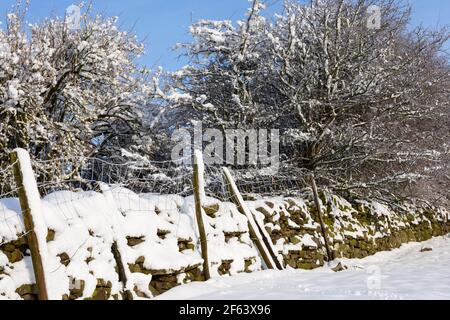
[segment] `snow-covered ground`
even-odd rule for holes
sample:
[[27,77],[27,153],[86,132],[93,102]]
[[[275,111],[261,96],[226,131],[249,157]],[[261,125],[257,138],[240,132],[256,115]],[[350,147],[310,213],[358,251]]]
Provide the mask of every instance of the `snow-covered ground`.
[[[294,270],[278,271],[263,271],[229,277],[214,278],[207,282],[200,282],[192,283],[175,288],[156,298],[159,299],[250,299],[274,300],[305,299],[450,299],[450,236],[436,238],[423,243],[410,243],[390,252],[383,252],[364,259],[340,260],[349,267],[346,271],[334,272],[328,266],[312,271]],[[432,251],[420,252],[425,248],[432,248]]]

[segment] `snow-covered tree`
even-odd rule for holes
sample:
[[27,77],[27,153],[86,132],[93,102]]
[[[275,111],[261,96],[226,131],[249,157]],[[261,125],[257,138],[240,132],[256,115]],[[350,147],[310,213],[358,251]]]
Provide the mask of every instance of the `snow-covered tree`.
[[235,25],[230,21],[223,21],[201,20],[190,27],[190,32],[194,40],[192,43],[178,44],[177,48],[185,50],[192,62],[180,70],[172,74],[172,84],[169,88],[164,98],[172,106],[186,107],[193,108],[194,114],[200,115],[205,124],[215,125],[223,129],[238,127],[251,127],[255,125],[255,121],[261,118],[260,107],[267,107],[264,105],[260,105],[253,94],[255,89],[253,85],[261,85],[262,81],[257,82],[258,78],[264,76],[260,73],[260,66],[268,61],[265,55],[265,35],[264,31],[267,27],[267,23],[260,13],[264,6],[259,0],[255,0],[248,11],[246,20],[240,21]]
[[[409,182],[410,178],[420,176],[418,162],[421,157],[433,161],[434,147],[430,140],[428,145],[419,144],[423,132],[410,125],[416,120],[427,121],[439,119],[428,114],[437,108],[448,107],[448,95],[441,94],[442,84],[448,80],[448,62],[437,55],[443,44],[448,38],[448,31],[430,32],[418,28],[412,32],[407,32],[410,10],[401,6],[397,1],[323,1],[313,1],[308,7],[294,2],[287,2],[285,15],[277,20],[274,30],[270,35],[277,68],[276,85],[284,98],[285,103],[284,116],[287,122],[294,115],[300,139],[295,142],[297,156],[302,166],[317,173],[331,185],[347,189],[381,186],[385,188],[391,183]],[[379,29],[367,29],[368,7],[375,4],[380,7],[382,22]]]
[[143,143],[140,131],[142,125],[140,107],[147,101],[150,91],[145,79],[148,72],[137,65],[136,60],[143,52],[144,48],[134,35],[120,30],[117,25],[117,18],[107,18],[92,15],[89,7],[81,17],[79,29],[71,28],[67,20],[56,17],[46,19],[39,23],[29,25],[25,23],[27,7],[22,6],[20,0],[15,9],[7,14],[6,23],[0,30],[0,159],[1,168],[8,164],[8,154],[13,148],[20,147],[29,150],[34,160],[55,160],[48,164],[36,163],[44,173],[60,169],[58,162],[64,162],[67,176],[76,175],[84,157],[95,156],[110,156],[117,153],[120,148],[145,148],[149,143]]
[[[263,17],[261,0],[253,0],[246,19],[235,24],[230,21],[200,21],[189,28],[194,41],[180,45],[192,63],[173,74],[166,95],[168,105],[179,107],[178,119],[198,118],[208,125],[223,128],[274,127],[288,130],[283,134],[291,144],[284,146],[290,165],[289,170],[305,170],[315,172],[321,183],[344,191],[375,189],[390,192],[418,178],[426,177],[444,161],[443,154],[448,154],[448,131],[430,131],[431,127],[445,128],[445,119],[449,114],[449,60],[440,53],[450,34],[445,29],[434,32],[420,28],[409,30],[410,8],[395,0],[354,1],[314,0],[306,4],[294,0],[285,2],[284,11],[273,20]],[[368,23],[371,4],[381,8],[381,26],[372,29]]]

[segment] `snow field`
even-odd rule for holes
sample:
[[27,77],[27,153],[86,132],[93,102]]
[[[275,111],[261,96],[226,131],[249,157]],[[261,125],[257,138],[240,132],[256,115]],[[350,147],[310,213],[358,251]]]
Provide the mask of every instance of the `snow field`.
[[[450,299],[450,237],[446,236],[433,239],[423,243],[414,243],[404,244],[401,248],[388,252],[381,252],[363,259],[340,259],[349,269],[339,272],[334,272],[327,266],[312,271],[296,270],[272,271],[260,271],[249,274],[242,274],[232,277],[223,277],[209,280],[205,283],[192,283],[174,289],[155,298],[162,300],[182,299],[197,300],[219,299],[228,300],[299,300],[312,299],[327,300],[331,299],[372,300],[381,300]],[[421,252],[423,248],[429,248],[433,250]]]

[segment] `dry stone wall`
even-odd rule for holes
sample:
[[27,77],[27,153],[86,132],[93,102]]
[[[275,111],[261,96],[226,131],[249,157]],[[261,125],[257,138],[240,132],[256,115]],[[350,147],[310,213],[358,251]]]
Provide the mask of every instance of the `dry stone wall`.
[[[442,208],[436,208],[429,205],[416,206],[405,204],[390,207],[375,201],[369,201],[355,200],[351,203],[342,198],[332,195],[322,193],[321,197],[322,209],[327,230],[327,235],[331,244],[334,258],[363,258],[381,251],[385,251],[400,247],[402,243],[426,241],[434,236],[440,236],[448,233],[450,229],[449,220],[449,212]],[[257,200],[248,202],[260,223],[264,224],[285,265],[293,268],[312,269],[322,266],[327,259],[326,252],[320,226],[317,222],[317,210],[310,196],[306,194],[301,198],[278,198]]]
[[[92,192],[83,193],[61,192],[52,194],[43,199],[42,204],[47,230],[48,255],[46,262],[48,269],[49,285],[54,299],[125,299],[127,289],[135,299],[145,299],[161,294],[174,287],[193,281],[204,281],[198,234],[196,228],[193,197],[140,195],[123,188],[112,188],[113,202],[102,193]],[[449,212],[443,209],[425,205],[417,206],[403,204],[389,207],[378,202],[357,200],[350,201],[322,192],[321,199],[327,231],[335,257],[360,258],[382,251],[399,247],[403,242],[422,241],[447,233],[449,229]],[[322,266],[326,258],[315,206],[308,193],[298,197],[280,197],[248,200],[247,203],[260,224],[264,225],[284,266],[293,268],[312,269]],[[209,198],[204,205],[206,231],[208,235],[208,248],[212,276],[233,275],[239,273],[261,270],[261,260],[256,249],[249,236],[246,218],[240,213],[234,204]],[[31,261],[17,199],[1,199],[0,204],[3,215],[0,219],[0,299],[36,299],[37,295]],[[118,269],[113,248],[118,245],[122,261],[127,270],[127,287],[119,280]]]

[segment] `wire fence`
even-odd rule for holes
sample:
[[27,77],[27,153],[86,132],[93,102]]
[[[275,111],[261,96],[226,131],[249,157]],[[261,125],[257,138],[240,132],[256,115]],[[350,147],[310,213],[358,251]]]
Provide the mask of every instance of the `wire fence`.
[[[115,196],[135,211],[149,211],[148,197],[158,195],[169,195],[183,197],[191,196],[193,192],[192,179],[193,168],[183,159],[175,161],[147,161],[143,164],[134,162],[113,163],[97,158],[80,159],[78,164],[62,159],[56,159],[45,161],[34,161],[33,166],[37,180],[39,193],[44,198],[51,198],[52,204],[59,208],[59,212],[64,215],[73,204],[80,201],[80,193],[87,192],[101,192],[100,187],[101,182],[111,186]],[[246,200],[269,196],[283,195],[287,196],[298,195],[308,187],[303,177],[303,173],[286,172],[282,163],[278,172],[270,175],[262,175],[260,170],[253,168],[231,170],[237,186]],[[9,239],[15,238],[13,234],[19,235],[22,230],[20,227],[23,223],[18,215],[13,212],[18,212],[18,194],[13,172],[14,162],[0,172],[0,197],[1,201],[0,212],[0,219],[3,229],[8,228],[7,232],[2,230],[2,234],[10,234]],[[205,195],[224,201],[231,202],[231,197],[223,177],[222,166],[205,164]],[[158,203],[155,207],[167,208],[171,207],[171,203]],[[169,201],[167,197],[159,197],[160,202]]]
[[[56,191],[68,190],[76,192],[85,191],[98,191],[99,182],[113,186],[117,189],[121,187],[137,194],[172,195],[187,196],[192,195],[192,165],[186,164],[185,159],[174,161],[146,161],[144,165],[133,162],[119,163],[113,163],[97,158],[81,159],[82,164],[76,167],[73,163],[62,160],[42,161],[34,163],[40,194],[45,196]],[[243,195],[248,198],[268,196],[284,195],[286,196],[297,195],[307,188],[308,184],[305,180],[306,175],[303,171],[293,172],[281,163],[278,171],[267,174],[261,174],[261,170],[257,168],[237,169],[231,169],[237,186]],[[208,195],[222,200],[229,199],[223,179],[222,166],[205,164],[205,190]]]
[[[280,171],[270,174],[261,174],[259,170],[255,169],[241,170],[243,169],[236,170],[231,170],[237,186],[244,198],[249,200],[263,197],[284,196],[293,196],[301,194],[309,187],[308,183],[305,179],[306,175],[304,173],[290,174]],[[223,179],[222,167],[217,166],[205,165],[205,178],[206,182],[205,189],[207,195],[223,200],[229,199],[226,186]]]
[[[80,159],[78,164],[62,159],[57,159],[46,161],[34,161],[33,167],[39,193],[43,200],[67,223],[82,223],[86,230],[92,229],[83,219],[79,219],[82,215],[82,208],[85,204],[86,196],[102,193],[102,183],[109,186],[116,206],[123,216],[131,212],[138,213],[163,212],[164,217],[173,227],[170,231],[175,238],[180,238],[180,207],[186,197],[193,196],[193,166],[183,159],[176,161],[156,161],[113,163],[97,158]],[[246,201],[267,196],[288,195],[298,195],[308,186],[303,178],[297,174],[284,172],[282,164],[278,173],[270,175],[262,175],[260,170],[253,168],[242,170],[235,169],[232,173],[238,189]],[[0,245],[26,237],[18,196],[18,191],[14,177],[13,168],[16,163],[12,163],[0,172],[1,189],[0,198]],[[206,196],[225,202],[235,201],[230,193],[229,183],[225,181],[222,166],[206,164],[204,168],[204,189]],[[71,260],[86,243],[81,243],[66,259]],[[158,236],[163,237],[169,230],[158,230]]]
[[[93,229],[82,220],[78,220],[83,214],[81,209],[85,204],[90,195],[95,197],[95,193],[103,193],[102,184],[107,185],[112,195],[112,201],[122,215],[156,212],[158,214],[163,213],[164,217],[174,228],[170,231],[177,239],[179,235],[180,223],[180,199],[193,194],[192,179],[192,167],[184,165],[182,159],[178,162],[170,161],[157,161],[147,162],[143,165],[132,162],[118,164],[95,158],[82,160],[82,165],[78,166],[76,174],[72,171],[74,167],[72,163],[67,163],[61,160],[54,160],[55,166],[49,161],[34,163],[35,175],[41,179],[38,183],[39,192],[44,201],[48,202],[62,218],[65,222],[70,223],[74,220],[80,221],[86,229]],[[158,235],[163,237],[169,230],[158,230]]]
[[[58,190],[62,188],[74,191],[80,191],[95,190],[99,182],[128,188],[134,192],[139,193],[170,194],[186,193],[189,188],[189,176],[193,169],[171,161],[159,162],[154,161],[149,162],[145,165],[137,165],[131,162],[122,163],[122,164],[113,163],[97,158],[83,159],[83,165],[76,168],[76,171],[72,171],[74,166],[72,162],[64,162],[63,160],[41,161],[36,163],[36,173],[40,190],[45,195]],[[53,167],[52,162],[59,164]],[[48,167],[53,168],[49,171]],[[46,168],[42,170],[38,168]]]
[[[169,217],[174,210],[172,200],[166,197],[159,197],[156,206],[148,200],[151,195],[168,195],[184,197],[192,194],[192,168],[171,161],[159,162],[149,162],[144,166],[133,163],[114,164],[97,158],[82,159],[76,169],[74,163],[58,159],[47,161],[37,161],[33,163],[39,193],[44,200],[48,200],[57,213],[68,223],[74,219],[74,215],[78,216],[77,207],[82,203],[86,193],[93,192],[101,192],[100,183],[110,185],[114,193],[115,198],[121,202],[121,206],[134,211],[165,210]],[[17,161],[6,166],[0,173],[0,246],[13,241],[17,241],[26,236],[24,224],[19,201],[19,196],[13,169]]]
[[0,181],[5,182],[0,185],[0,247],[12,240],[19,240],[27,235],[23,223],[21,216],[18,212],[20,212],[20,207],[18,199],[18,190],[14,176],[13,169],[17,162],[13,162],[0,171]]
[[[183,198],[193,196],[193,166],[183,159],[176,161],[145,161],[145,163],[128,162],[122,163],[113,163],[97,158],[80,159],[79,163],[62,159],[55,159],[47,161],[33,161],[33,167],[39,193],[45,203],[49,203],[65,222],[69,223],[81,215],[77,208],[81,207],[87,193],[102,193],[102,184],[109,185],[119,211],[125,215],[127,211],[136,212],[145,212],[154,211],[158,213],[164,211],[165,216],[177,230],[180,222],[180,206],[175,197]],[[273,175],[261,175],[257,169],[235,170],[233,174],[238,188],[244,197],[250,199],[267,195],[290,194],[299,193],[306,186],[302,179],[281,174]],[[2,240],[0,244],[25,236],[22,218],[19,213],[20,209],[18,194],[13,172],[14,162],[0,172],[1,192],[0,220]],[[229,190],[229,185],[225,182],[221,166],[206,164],[204,168],[204,189],[207,196],[226,202],[234,202]]]

